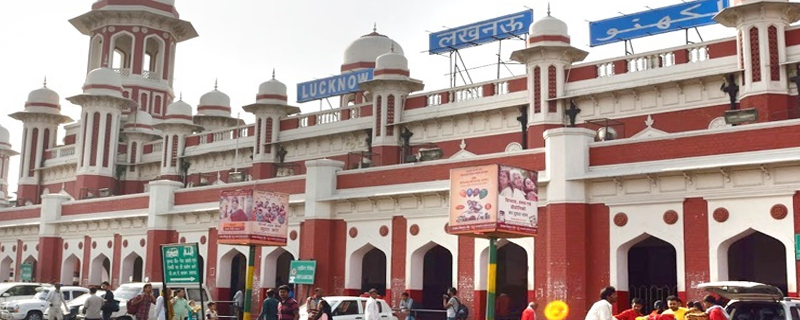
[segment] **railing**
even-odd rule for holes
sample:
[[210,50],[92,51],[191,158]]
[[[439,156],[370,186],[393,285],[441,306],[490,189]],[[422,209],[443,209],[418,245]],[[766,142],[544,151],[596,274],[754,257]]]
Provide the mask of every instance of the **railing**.
[[615,74],[614,66],[613,62],[606,62],[597,65],[597,73],[598,77],[606,77],[611,76]]
[[68,146],[63,146],[52,148],[48,150],[48,155],[47,159],[52,159],[68,157],[75,155],[75,145],[66,145]]
[[493,95],[503,95],[510,93],[509,82],[515,79],[502,79],[494,82],[477,84],[428,93],[426,94],[427,100],[427,106],[436,106],[445,104],[479,99],[492,95],[484,92],[485,88],[489,85],[491,85],[494,91]]
[[163,141],[160,141],[152,143],[152,152],[154,153],[161,152],[163,149]]
[[131,69],[129,68],[116,68],[112,70],[119,74],[123,77],[127,77],[131,75]]
[[242,138],[249,137],[249,126],[227,129],[209,132],[205,132],[193,135],[195,136],[199,136],[199,144],[207,144],[216,142],[220,141],[233,140],[237,138],[237,137]]
[[661,53],[638,57],[632,58],[627,60],[628,64],[628,72],[634,72],[660,68],[667,67],[675,65],[675,56],[674,52],[664,52],[666,53]]
[[142,71],[142,77],[146,79],[153,80],[160,80],[160,75],[158,72],[154,71],[151,71],[146,70]]
[[[628,56],[625,60],[628,73],[670,67],[683,63],[683,61],[678,61],[677,53],[681,52],[681,50],[685,50],[686,54],[685,58],[687,63],[695,63],[705,61],[710,59],[708,47],[708,43],[699,45],[675,48],[666,51],[645,53],[637,55]],[[595,63],[598,78],[607,77],[626,72],[625,70],[620,71],[615,69],[615,61],[608,60]]]
[[453,90],[454,102],[458,102],[477,99],[483,97],[483,86],[474,86],[472,87],[467,87],[458,89],[454,91]]
[[699,62],[704,61],[709,59],[709,51],[707,46],[699,46],[701,47],[696,47],[688,49],[689,58],[689,62]]
[[362,104],[317,112],[297,115],[289,118],[294,118],[298,119],[298,124],[300,128],[316,125],[346,121],[352,119],[356,119],[361,117],[361,108],[371,104],[369,103],[362,103]]

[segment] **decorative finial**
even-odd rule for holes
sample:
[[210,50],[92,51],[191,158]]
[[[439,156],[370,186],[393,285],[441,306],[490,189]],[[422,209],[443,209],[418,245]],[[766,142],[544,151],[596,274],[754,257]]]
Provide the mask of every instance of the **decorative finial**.
[[214,90],[217,91],[218,87],[218,78],[215,78]]
[[393,53],[395,52],[394,49],[394,42],[391,43],[390,51]]
[[272,78],[274,81],[275,77],[275,68],[273,68],[272,73]]
[[108,68],[109,66],[109,61],[108,56],[107,54],[104,58],[103,63],[101,67],[104,68]]
[[377,24],[375,21],[373,27],[373,32],[377,32]]
[[182,101],[182,92],[181,90],[179,97],[179,101]]
[[48,77],[44,76],[44,80],[43,85],[44,88],[47,88],[47,78]]
[[547,16],[551,16],[550,4],[548,1],[547,10]]

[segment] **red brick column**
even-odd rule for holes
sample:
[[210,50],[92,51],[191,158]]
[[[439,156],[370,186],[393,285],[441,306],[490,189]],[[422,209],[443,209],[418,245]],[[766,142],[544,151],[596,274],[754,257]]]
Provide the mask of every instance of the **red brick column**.
[[[61,264],[63,252],[63,240],[59,237],[39,237],[39,248],[38,252],[36,276],[37,281],[45,283],[49,283],[60,282],[61,272]],[[19,265],[21,258],[21,241],[18,241],[17,254],[17,267],[15,270],[15,277],[18,282],[19,280]],[[44,263],[47,261],[57,261],[60,263]]]
[[[313,287],[320,287],[332,296],[344,294],[345,264],[346,234],[347,236],[346,223],[342,220],[310,219],[301,224],[299,260],[317,260],[316,283]],[[299,285],[296,294],[302,301],[307,290],[306,285]]]
[[392,240],[392,251],[390,263],[391,265],[391,283],[389,284],[390,290],[386,290],[391,293],[391,301],[389,301],[392,306],[399,306],[399,298],[402,293],[406,291],[406,280],[405,276],[406,270],[407,240],[408,231],[407,230],[407,219],[401,216],[395,216],[392,220],[391,234]]
[[[14,249],[16,256],[15,263],[15,267],[14,271],[15,281],[20,281],[21,277],[20,267],[22,263],[22,261],[23,241],[19,239],[18,238],[15,246],[14,244]],[[43,260],[38,260],[41,261]]]
[[[587,310],[594,301],[599,300],[599,294],[601,290],[610,284],[610,231],[611,225],[609,208],[603,204],[593,204],[588,205],[590,214],[587,216],[586,225],[587,225],[586,234],[587,240],[586,244],[587,262],[586,278]],[[629,308],[630,299],[627,295],[628,288],[615,288],[619,291],[618,301],[615,307],[618,312]]]
[[83,252],[81,276],[80,280],[81,286],[87,287],[89,284],[89,276],[91,261],[91,250],[92,238],[89,236],[85,236],[83,246]]
[[121,235],[117,233],[118,234],[114,234],[113,247],[112,272],[111,279],[111,283],[112,289],[117,288],[120,284],[120,275],[122,260],[121,253],[122,243],[122,239]]
[[544,225],[540,222],[540,230],[546,229],[546,236],[542,239],[547,245],[544,255],[546,263],[545,268],[536,270],[536,274],[545,273],[536,277],[538,279],[544,278],[547,282],[547,289],[544,293],[543,303],[554,300],[564,300],[570,307],[570,313],[566,320],[581,320],[593,301],[597,300],[598,293],[587,292],[587,274],[596,272],[593,265],[591,271],[587,267],[587,256],[586,251],[587,235],[587,204],[549,204]]
[[216,228],[211,228],[208,230],[207,253],[204,260],[206,271],[205,284],[211,293],[218,296],[213,297],[217,300],[221,298],[217,295],[216,288],[216,270],[218,257],[218,232]]
[[701,300],[704,295],[704,291],[692,288],[696,285],[710,280],[710,267],[708,258],[709,246],[708,206],[707,201],[701,198],[686,198],[683,205],[684,241],[685,263],[685,284],[686,288],[684,301],[688,301]]
[[177,242],[175,238],[176,234],[174,230],[148,230],[146,244],[147,252],[147,262],[145,266],[145,276],[152,282],[162,282],[162,270],[161,245]]
[[[470,237],[463,236],[459,236],[458,247],[458,253],[457,276],[458,282],[454,286],[458,291],[458,299],[473,310],[479,310],[485,302],[478,301],[475,296],[474,287],[475,263],[475,239]],[[485,317],[477,313],[470,312],[469,319],[482,319]]]

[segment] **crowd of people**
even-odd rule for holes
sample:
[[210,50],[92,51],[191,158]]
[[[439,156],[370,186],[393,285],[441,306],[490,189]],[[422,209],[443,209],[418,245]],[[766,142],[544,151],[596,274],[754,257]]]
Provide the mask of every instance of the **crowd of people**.
[[643,300],[639,298],[634,298],[631,302],[631,308],[623,311],[615,315],[612,312],[612,304],[617,301],[617,293],[614,287],[610,286],[603,289],[600,294],[600,300],[593,304],[586,316],[584,320],[729,320],[730,317],[720,303],[714,296],[706,295],[702,301],[693,301],[684,306],[682,300],[675,296],[670,296],[666,298],[667,303],[665,308],[664,302],[660,300],[655,302],[651,313],[645,316],[642,312],[644,305]]

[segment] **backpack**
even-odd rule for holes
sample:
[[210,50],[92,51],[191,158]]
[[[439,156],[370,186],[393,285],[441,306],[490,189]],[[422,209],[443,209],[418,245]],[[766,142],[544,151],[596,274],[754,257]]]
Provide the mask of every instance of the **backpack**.
[[465,320],[467,319],[469,315],[469,311],[468,307],[461,303],[459,299],[455,298],[459,306],[457,310],[456,311],[456,319],[461,320]]
[[141,305],[141,300],[143,299],[141,295],[140,295],[131,299],[126,302],[126,311],[128,314],[135,315],[138,313],[139,306]]

